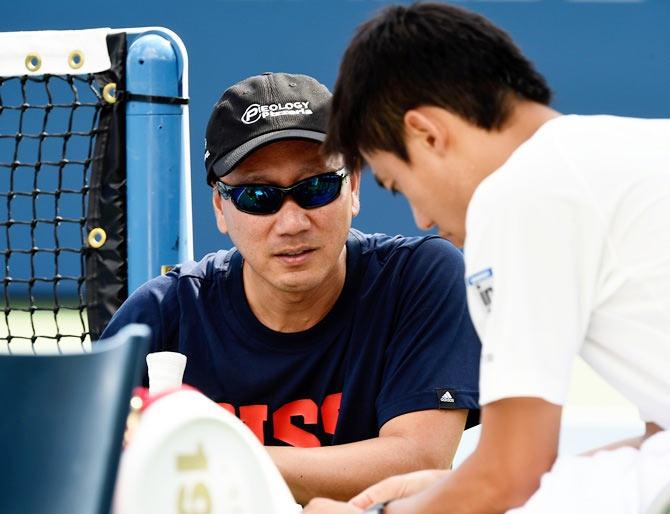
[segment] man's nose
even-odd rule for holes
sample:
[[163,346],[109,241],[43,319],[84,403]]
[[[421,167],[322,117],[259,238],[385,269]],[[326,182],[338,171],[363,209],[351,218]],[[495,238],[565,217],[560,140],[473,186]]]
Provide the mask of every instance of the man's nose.
[[289,196],[285,200],[279,211],[275,214],[276,218],[275,227],[278,232],[283,235],[293,235],[308,230],[311,226],[311,222],[307,210],[301,207]]

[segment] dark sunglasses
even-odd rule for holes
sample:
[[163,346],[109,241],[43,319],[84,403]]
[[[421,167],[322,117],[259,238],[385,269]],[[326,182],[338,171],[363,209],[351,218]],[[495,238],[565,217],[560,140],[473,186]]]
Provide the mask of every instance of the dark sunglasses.
[[302,180],[288,187],[283,187],[261,184],[247,184],[232,186],[216,181],[217,190],[223,199],[230,199],[238,210],[251,214],[263,215],[276,213],[280,210],[287,195],[291,196],[300,207],[307,209],[317,208],[328,204],[335,200],[340,194],[342,183],[349,173],[346,168],[313,176]]

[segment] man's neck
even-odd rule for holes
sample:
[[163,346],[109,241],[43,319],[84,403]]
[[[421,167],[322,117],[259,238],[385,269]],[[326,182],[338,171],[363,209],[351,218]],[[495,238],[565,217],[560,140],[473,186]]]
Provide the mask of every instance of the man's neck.
[[[463,147],[465,155],[471,156],[472,160],[478,163],[477,172],[472,175],[474,183],[472,190],[485,178],[501,167],[517,149],[533,136],[545,123],[559,116],[558,112],[545,105],[528,101],[516,101],[512,107],[512,111],[509,118],[501,130],[490,130],[479,128],[465,121],[459,132],[461,133],[460,143]],[[486,151],[482,152],[483,147]]]
[[517,101],[514,106],[512,113],[506,125],[500,133],[510,150],[505,160],[520,146],[533,136],[544,124],[560,115],[560,113],[545,105],[529,101]]
[[252,312],[261,323],[274,331],[287,333],[304,331],[314,326],[326,316],[335,304],[344,286],[346,275],[346,246],[342,252],[335,267],[318,286],[305,291],[287,291],[278,289],[258,275],[245,263],[243,267],[244,292]]

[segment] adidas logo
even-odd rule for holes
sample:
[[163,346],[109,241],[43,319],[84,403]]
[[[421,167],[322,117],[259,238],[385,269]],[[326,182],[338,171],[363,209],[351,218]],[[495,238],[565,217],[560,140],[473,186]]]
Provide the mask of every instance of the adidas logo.
[[454,399],[448,390],[441,396],[440,401],[440,402],[451,403],[455,402],[454,401]]

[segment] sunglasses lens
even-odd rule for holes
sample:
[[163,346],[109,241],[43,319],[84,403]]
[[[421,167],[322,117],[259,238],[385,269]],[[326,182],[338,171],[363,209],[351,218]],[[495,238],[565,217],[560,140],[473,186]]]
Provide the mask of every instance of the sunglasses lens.
[[220,189],[221,194],[231,199],[234,205],[241,211],[253,214],[271,214],[279,211],[281,207],[286,194],[291,195],[298,205],[305,209],[321,207],[333,201],[339,196],[344,176],[337,172],[329,172],[306,179],[288,188],[281,188],[269,185],[250,185],[234,187],[221,185],[220,188],[227,187],[227,189]]
[[330,173],[313,177],[301,184],[292,191],[292,195],[300,206],[304,208],[316,208],[327,204],[336,199],[339,195],[343,178],[335,173]]
[[283,198],[282,192],[270,186],[247,186],[234,189],[231,197],[236,207],[241,210],[249,213],[262,214],[268,214],[278,211],[281,205]]

